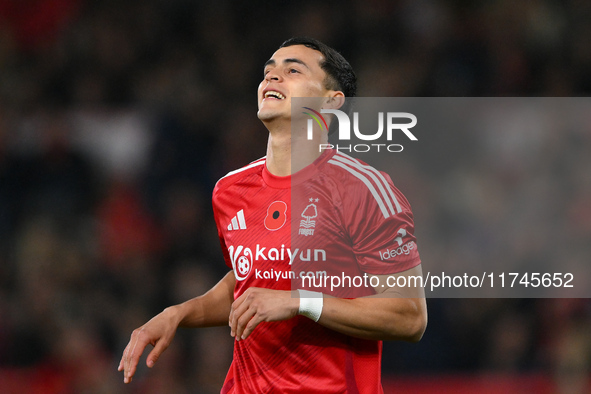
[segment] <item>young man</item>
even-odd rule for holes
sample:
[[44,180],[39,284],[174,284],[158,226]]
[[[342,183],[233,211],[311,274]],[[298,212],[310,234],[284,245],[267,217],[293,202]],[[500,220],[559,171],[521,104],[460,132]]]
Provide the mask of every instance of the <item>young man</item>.
[[[235,341],[234,357],[221,393],[331,393],[382,393],[380,378],[381,340],[419,341],[425,329],[427,318],[425,298],[420,288],[394,288],[387,285],[389,277],[422,275],[410,206],[388,177],[359,161],[333,151],[319,152],[318,144],[327,142],[327,131],[315,133],[313,141],[292,136],[292,97],[308,97],[315,110],[340,108],[346,96],[355,96],[355,75],[346,60],[334,50],[313,39],[292,39],[285,42],[265,64],[263,80],[258,89],[258,116],[269,132],[266,157],[228,174],[217,182],[213,195],[214,214],[226,263],[232,270],[206,294],[167,309],[133,332],[119,365],[127,384],[131,381],[142,353],[149,343],[154,346],[146,361],[150,368],[171,342],[178,327],[203,327],[229,324]],[[347,299],[292,289],[293,277],[287,274],[297,260],[322,265],[328,272],[370,277],[374,286],[361,297]],[[304,244],[313,238],[323,249],[292,250],[291,211],[299,224],[300,214],[316,218],[313,237],[306,237]],[[382,260],[378,252],[403,243],[410,246],[409,253]],[[302,185],[296,192],[307,200],[296,208],[291,186]],[[264,272],[280,273],[271,280]],[[312,205],[313,213],[305,214]]]

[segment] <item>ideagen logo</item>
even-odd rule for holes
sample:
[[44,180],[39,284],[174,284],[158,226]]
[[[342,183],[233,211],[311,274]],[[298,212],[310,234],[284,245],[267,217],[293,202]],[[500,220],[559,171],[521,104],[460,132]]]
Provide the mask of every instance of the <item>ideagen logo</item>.
[[406,230],[401,228],[398,232],[399,233],[396,233],[401,235],[399,236],[394,239],[398,244],[400,246],[401,246],[403,242],[402,240],[407,234]]
[[378,252],[382,261],[387,260],[403,255],[409,255],[410,253],[416,246],[415,242],[411,240],[407,243],[397,247],[391,249],[387,249],[384,251],[380,251]]
[[397,247],[383,251],[378,252],[382,261],[387,260],[403,255],[409,255],[412,250],[417,246],[413,240],[403,245],[403,238],[407,236],[407,231],[404,229],[399,229],[398,234],[399,236],[395,237],[394,240],[397,244]]
[[[384,115],[384,112],[378,112],[378,130],[373,134],[363,134],[359,129],[359,112],[353,112],[353,133],[359,140],[366,141],[377,141],[384,133],[384,128],[386,129],[386,137],[387,141],[392,141],[394,131],[398,130],[403,132],[406,137],[413,141],[418,141],[417,137],[409,130],[417,125],[417,119],[414,114],[405,112],[388,112]],[[338,137],[339,141],[351,141],[351,122],[348,115],[342,111],[334,109],[321,109],[320,113],[308,107],[302,107],[313,113],[303,112],[313,118],[307,121],[307,140],[313,140],[313,119],[322,128],[328,129],[327,123],[321,113],[326,113],[335,115],[338,122]],[[390,152],[402,152],[403,146],[399,144],[384,144],[375,143],[371,144],[356,144],[342,145],[320,144],[318,150],[331,149],[360,152],[368,152],[374,149],[379,152],[381,147]],[[394,121],[399,119],[406,119],[410,121],[406,123],[398,123]],[[384,127],[384,117],[386,118],[386,127]]]

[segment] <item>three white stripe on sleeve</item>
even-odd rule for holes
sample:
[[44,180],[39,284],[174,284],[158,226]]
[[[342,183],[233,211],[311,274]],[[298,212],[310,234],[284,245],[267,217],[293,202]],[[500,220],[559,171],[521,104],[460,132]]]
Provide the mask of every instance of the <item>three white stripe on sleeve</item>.
[[[384,217],[387,218],[391,215],[402,212],[401,207],[387,181],[381,173],[371,166],[362,164],[353,158],[339,152],[330,159],[328,163],[341,167],[363,182],[368,188],[372,195],[375,199]],[[373,186],[377,186],[378,190]]]

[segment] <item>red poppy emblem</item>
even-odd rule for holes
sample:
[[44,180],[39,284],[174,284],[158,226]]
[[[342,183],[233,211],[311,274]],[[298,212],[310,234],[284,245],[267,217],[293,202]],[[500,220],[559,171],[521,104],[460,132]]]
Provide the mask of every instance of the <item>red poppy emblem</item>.
[[273,231],[280,229],[286,223],[287,204],[282,201],[276,201],[271,203],[267,210],[267,214],[264,221],[264,224],[267,229]]

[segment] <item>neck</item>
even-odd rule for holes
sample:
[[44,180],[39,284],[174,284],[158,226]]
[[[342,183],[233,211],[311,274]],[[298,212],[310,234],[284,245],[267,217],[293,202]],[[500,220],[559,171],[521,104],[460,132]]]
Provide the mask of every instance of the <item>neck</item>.
[[281,127],[276,127],[266,124],[269,134],[266,157],[266,165],[269,172],[277,176],[289,176],[296,172],[313,163],[321,154],[319,147],[321,143],[327,144],[327,133],[315,130],[313,139],[308,141],[305,127],[301,127],[296,130],[291,131],[291,125],[290,123]]

